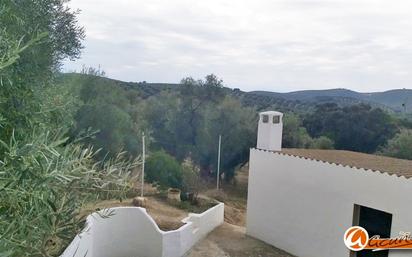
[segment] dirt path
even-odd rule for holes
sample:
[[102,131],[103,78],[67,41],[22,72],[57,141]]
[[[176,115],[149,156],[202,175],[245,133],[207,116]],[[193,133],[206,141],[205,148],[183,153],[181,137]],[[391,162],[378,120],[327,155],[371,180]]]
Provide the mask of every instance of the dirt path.
[[225,185],[224,190],[219,192],[215,190],[209,190],[204,193],[209,196],[225,203],[225,223],[210,233],[207,237],[196,244],[188,253],[186,257],[294,257],[285,252],[254,238],[245,235],[247,196],[248,170],[248,166],[243,166],[236,174],[236,185]]
[[283,251],[269,245],[263,242],[245,235],[245,228],[243,227],[233,225],[225,223],[213,231],[203,240],[202,240],[193,247],[186,256],[189,257],[293,257],[293,256]]
[[246,224],[247,193],[248,171],[248,166],[245,166],[236,172],[235,180],[237,184],[225,184],[222,190],[219,191],[219,192],[214,189],[210,189],[202,193],[211,198],[224,202],[225,206],[225,222],[235,225],[240,226],[245,226]]

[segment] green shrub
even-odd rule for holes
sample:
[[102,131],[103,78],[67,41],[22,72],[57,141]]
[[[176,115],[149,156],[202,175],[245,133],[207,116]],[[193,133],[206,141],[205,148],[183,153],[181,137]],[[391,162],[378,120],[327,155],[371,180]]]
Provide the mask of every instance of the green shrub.
[[321,137],[315,138],[313,139],[311,148],[318,149],[334,149],[334,141],[329,138],[325,136],[319,136]]
[[380,153],[384,155],[398,158],[407,159],[411,159],[412,161],[412,130],[403,129],[400,133],[399,133],[394,136],[394,138],[390,139],[386,145],[380,150]]
[[147,158],[146,163],[146,168],[145,173],[147,181],[156,183],[162,188],[174,187],[175,188],[182,188],[182,170],[180,165],[173,156],[170,155],[163,151],[158,151],[153,153]]

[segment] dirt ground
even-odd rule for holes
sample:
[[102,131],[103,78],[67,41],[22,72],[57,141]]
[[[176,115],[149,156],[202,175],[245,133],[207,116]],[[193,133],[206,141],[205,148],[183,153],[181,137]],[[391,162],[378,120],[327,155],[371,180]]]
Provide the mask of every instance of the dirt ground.
[[208,190],[202,193],[209,197],[225,203],[225,222],[233,225],[242,226],[246,226],[246,217],[247,195],[248,168],[249,166],[245,166],[236,172],[236,175],[234,184],[225,184],[220,191],[212,190]]
[[236,226],[225,222],[225,223],[210,233],[206,238],[202,240],[193,247],[186,256],[189,257],[293,257],[293,256],[285,252],[260,241],[245,235],[245,228],[240,226]]

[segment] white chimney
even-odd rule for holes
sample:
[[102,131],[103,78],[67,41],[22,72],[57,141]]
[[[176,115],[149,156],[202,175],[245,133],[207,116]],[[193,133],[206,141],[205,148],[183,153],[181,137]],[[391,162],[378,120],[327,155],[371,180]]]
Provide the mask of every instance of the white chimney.
[[282,145],[282,141],[283,123],[282,119],[284,114],[279,112],[273,111],[259,112],[258,134],[257,139],[257,148],[259,149],[273,151],[281,151]]

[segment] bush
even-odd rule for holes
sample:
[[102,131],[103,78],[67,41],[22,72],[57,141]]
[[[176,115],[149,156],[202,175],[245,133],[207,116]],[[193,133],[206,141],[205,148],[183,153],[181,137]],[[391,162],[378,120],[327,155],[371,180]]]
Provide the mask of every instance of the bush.
[[403,129],[401,132],[397,134],[391,139],[388,142],[380,151],[381,154],[388,156],[405,159],[409,159],[412,160],[412,130]]
[[313,140],[311,148],[318,149],[334,149],[334,141],[329,138],[325,136],[320,136],[322,137],[314,138]]
[[170,187],[178,188],[182,188],[182,170],[180,165],[173,156],[170,155],[163,151],[158,151],[153,153],[147,158],[146,163],[146,177],[147,181],[156,183],[163,189]]
[[193,194],[193,195],[192,199],[188,199],[193,202],[197,202],[198,195],[201,190],[204,186],[203,187],[204,184],[201,178],[200,173],[200,169],[194,165],[193,164],[190,160],[185,160],[183,164],[182,165],[182,189],[187,193]]

